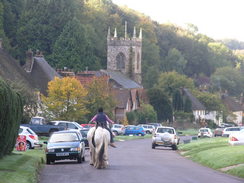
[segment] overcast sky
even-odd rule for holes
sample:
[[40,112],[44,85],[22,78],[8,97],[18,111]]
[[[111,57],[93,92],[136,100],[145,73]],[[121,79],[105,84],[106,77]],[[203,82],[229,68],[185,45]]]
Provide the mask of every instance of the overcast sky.
[[153,19],[161,23],[166,23],[168,22],[183,26],[187,23],[191,23],[197,26],[199,30],[199,32],[207,35],[215,39],[222,39],[227,38],[236,39],[240,41],[244,41],[244,0],[111,0],[116,4],[121,5],[125,5],[132,9],[136,10],[145,14],[149,16]]

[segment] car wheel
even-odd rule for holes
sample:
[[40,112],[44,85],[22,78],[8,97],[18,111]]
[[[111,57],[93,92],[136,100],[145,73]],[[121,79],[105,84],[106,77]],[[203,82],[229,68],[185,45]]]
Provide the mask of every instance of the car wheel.
[[150,134],[150,131],[146,131],[146,134]]
[[82,158],[83,163],[85,160],[85,154]]
[[80,154],[77,159],[78,164],[79,163],[82,163],[82,159]]
[[117,135],[118,137],[118,132],[117,131],[113,131],[116,137]]
[[173,144],[175,145],[172,145],[172,150],[177,150],[177,148],[178,150],[177,145]]
[[139,132],[138,136],[142,136],[141,132],[140,134]]
[[156,146],[153,142],[152,145],[152,149],[155,149]]
[[46,164],[50,164],[51,163],[51,159],[47,157],[46,158]]
[[31,143],[28,141],[26,143],[26,149],[32,149]]

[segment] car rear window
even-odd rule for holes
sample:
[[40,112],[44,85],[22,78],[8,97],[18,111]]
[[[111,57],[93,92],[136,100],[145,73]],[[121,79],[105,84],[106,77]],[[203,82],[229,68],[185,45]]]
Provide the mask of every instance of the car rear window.
[[200,132],[208,132],[208,129],[200,129]]
[[54,134],[50,137],[49,143],[50,141],[50,143],[59,142],[67,142],[78,141],[79,139],[78,135],[75,133],[56,133]]
[[166,133],[167,132],[171,134],[174,134],[174,130],[169,128],[158,128],[157,133]]

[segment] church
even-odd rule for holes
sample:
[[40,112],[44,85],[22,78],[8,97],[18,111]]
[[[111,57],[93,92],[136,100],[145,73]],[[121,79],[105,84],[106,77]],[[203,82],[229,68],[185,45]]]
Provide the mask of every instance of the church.
[[107,40],[107,69],[98,71],[87,71],[76,73],[75,77],[83,84],[87,84],[92,78],[97,77],[102,77],[106,78],[109,85],[116,99],[117,104],[114,110],[114,114],[116,123],[120,123],[126,119],[126,112],[130,112],[139,108],[144,94],[143,90],[143,86],[141,84],[142,79],[141,76],[142,40],[142,29],[140,29],[139,36],[137,36],[135,27],[134,26],[133,37],[128,37],[127,32],[127,24],[125,21],[125,32],[124,37],[118,37],[116,27],[112,36],[110,32],[110,28],[108,29]]

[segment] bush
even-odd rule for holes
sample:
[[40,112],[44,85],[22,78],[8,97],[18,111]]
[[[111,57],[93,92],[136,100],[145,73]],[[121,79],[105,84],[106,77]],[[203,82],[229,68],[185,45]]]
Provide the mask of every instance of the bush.
[[15,145],[17,136],[18,134],[19,125],[22,118],[23,112],[23,107],[22,100],[19,94],[12,90],[4,81],[0,79],[0,158],[5,155],[11,153]]

